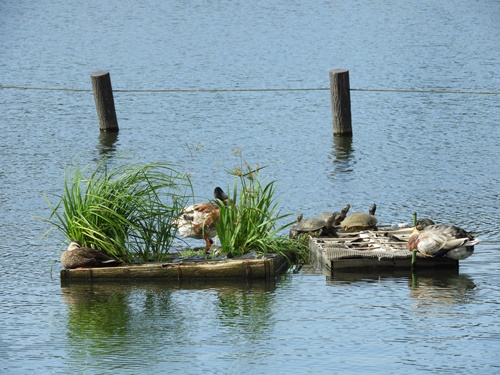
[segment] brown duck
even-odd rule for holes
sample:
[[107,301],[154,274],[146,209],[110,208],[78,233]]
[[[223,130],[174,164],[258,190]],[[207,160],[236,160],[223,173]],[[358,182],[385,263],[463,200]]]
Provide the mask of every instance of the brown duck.
[[219,206],[216,201],[220,201],[227,205],[228,197],[220,187],[215,187],[214,194],[215,201],[198,203],[184,208],[178,218],[174,221],[174,225],[182,236],[199,239],[204,239],[206,252],[208,252],[213,243],[212,238],[217,235],[215,223],[219,220],[220,216]]
[[115,258],[99,250],[85,247],[82,247],[80,243],[73,240],[69,245],[67,250],[64,251],[61,255],[61,264],[67,269],[84,268],[117,266],[122,263]]

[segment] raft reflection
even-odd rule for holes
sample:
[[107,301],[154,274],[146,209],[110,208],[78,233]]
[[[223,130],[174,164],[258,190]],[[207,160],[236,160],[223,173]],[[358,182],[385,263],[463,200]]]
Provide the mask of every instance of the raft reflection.
[[426,270],[420,270],[413,274],[409,270],[381,272],[383,271],[377,271],[356,273],[352,272],[335,272],[334,277],[327,277],[327,285],[337,285],[354,283],[364,281],[372,282],[387,279],[407,279],[407,284],[410,291],[410,296],[417,301],[416,308],[425,305],[438,303],[443,305],[450,304],[463,304],[471,302],[476,291],[476,285],[468,275],[460,275],[457,270],[449,270],[443,269],[439,270],[431,269]]
[[[158,364],[157,352],[172,353],[172,347],[183,348],[188,352],[191,345],[199,345],[213,339],[213,333],[208,327],[224,326],[230,329],[236,327],[250,340],[264,340],[273,310],[275,284],[275,280],[223,281],[177,281],[119,283],[113,282],[85,283],[73,281],[62,285],[62,297],[68,308],[67,335],[69,350],[69,361],[78,363],[82,370],[89,371],[96,359],[104,357],[116,359],[116,363],[111,364],[111,368],[144,369],[144,363]],[[127,358],[136,358],[138,350],[142,353],[143,363],[127,363]]]
[[438,303],[442,305],[455,304],[465,304],[470,303],[472,298],[475,293],[476,285],[468,275],[450,274],[444,272],[440,272],[429,275],[421,275],[417,274],[411,279],[409,279],[408,284],[410,291],[410,296],[417,301],[416,307],[423,305],[433,304]]

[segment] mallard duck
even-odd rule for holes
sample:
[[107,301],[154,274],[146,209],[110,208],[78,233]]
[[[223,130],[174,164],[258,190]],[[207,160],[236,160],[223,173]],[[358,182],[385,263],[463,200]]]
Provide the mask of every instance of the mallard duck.
[[83,268],[116,266],[122,263],[115,258],[99,250],[85,247],[82,247],[80,243],[72,240],[67,249],[61,255],[61,264],[67,269]]
[[[211,239],[217,235],[215,222],[219,220],[220,215],[219,208],[217,201],[213,202],[205,202],[192,205],[184,208],[178,218],[173,223],[177,230],[183,237],[187,237],[205,240],[207,254],[214,241]],[[228,197],[220,187],[216,187],[214,191],[214,198],[221,201],[225,204],[227,203]]]
[[474,251],[474,245],[481,242],[470,233],[456,226],[439,225],[435,225],[433,221],[429,219],[421,219],[416,222],[415,229],[408,241],[407,248],[411,251],[416,250],[425,256],[430,257],[446,257],[457,260],[462,260],[472,255]]

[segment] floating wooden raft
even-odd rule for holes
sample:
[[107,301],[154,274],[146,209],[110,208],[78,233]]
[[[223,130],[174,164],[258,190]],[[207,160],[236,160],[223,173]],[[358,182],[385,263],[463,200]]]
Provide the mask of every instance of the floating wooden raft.
[[270,254],[262,257],[250,259],[235,259],[196,261],[186,261],[155,263],[133,264],[114,267],[61,270],[61,280],[96,280],[100,279],[117,280],[121,279],[125,280],[134,279],[167,279],[171,280],[188,279],[263,279],[274,278],[287,269],[288,265],[288,261],[284,256],[276,254]]
[[[411,263],[412,253],[405,247],[413,228],[390,230],[366,231],[349,233],[338,231],[338,238],[310,238],[309,245],[313,262],[324,270],[328,274],[332,276],[336,270],[344,272],[349,271],[357,272],[369,269],[411,269]],[[458,261],[448,258],[429,258],[417,253],[416,268],[453,268],[458,269]]]

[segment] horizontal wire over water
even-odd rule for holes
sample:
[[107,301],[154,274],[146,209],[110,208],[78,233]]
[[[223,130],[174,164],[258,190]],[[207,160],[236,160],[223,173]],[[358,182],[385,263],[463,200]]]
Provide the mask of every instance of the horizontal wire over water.
[[[193,93],[244,92],[263,92],[310,91],[326,91],[331,89],[329,88],[243,88],[241,89],[143,89],[116,89],[112,91],[117,92],[146,93]],[[421,89],[387,89],[365,88],[351,88],[350,91],[373,92],[407,93],[426,93],[449,94],[485,95],[498,95],[500,92],[496,91],[479,91],[457,90],[453,90],[431,89],[427,90]],[[60,88],[17,86],[0,85],[0,89],[15,89],[22,90],[45,91],[60,91],[83,92],[92,92],[92,89]]]

